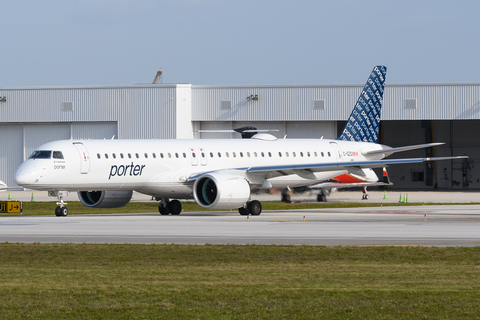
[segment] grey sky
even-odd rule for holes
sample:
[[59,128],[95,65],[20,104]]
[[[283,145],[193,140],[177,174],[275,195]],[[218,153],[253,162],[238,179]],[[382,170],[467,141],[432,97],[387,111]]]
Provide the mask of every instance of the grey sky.
[[25,1],[0,0],[0,87],[23,86],[104,85],[151,83],[159,67],[164,71],[163,83],[222,84],[310,84],[363,83],[374,65],[384,64],[388,65],[387,83],[464,82],[480,82],[479,1],[318,1],[252,0],[232,1],[210,0],[99,0],[71,1],[59,0]]

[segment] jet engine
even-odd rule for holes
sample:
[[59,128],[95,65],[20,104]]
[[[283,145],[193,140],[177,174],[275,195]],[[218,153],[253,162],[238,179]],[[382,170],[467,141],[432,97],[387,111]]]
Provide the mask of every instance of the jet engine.
[[196,180],[193,189],[194,198],[199,205],[205,208],[214,209],[230,209],[242,207],[249,200],[250,194],[250,187],[247,181],[242,177],[236,175],[220,173],[212,173],[210,174],[205,174]]
[[78,191],[78,196],[80,200],[85,206],[99,208],[117,208],[125,206],[131,199],[133,191],[129,190],[125,191],[124,190],[120,191]]

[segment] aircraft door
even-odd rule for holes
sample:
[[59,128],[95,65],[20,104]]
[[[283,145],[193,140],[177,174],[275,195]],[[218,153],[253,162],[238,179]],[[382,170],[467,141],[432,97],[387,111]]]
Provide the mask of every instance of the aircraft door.
[[207,165],[207,155],[205,149],[201,148],[199,148],[199,156],[201,160],[201,165],[203,166]]
[[198,164],[198,158],[196,152],[197,151],[193,148],[190,148],[191,161],[191,165],[193,166],[197,166]]
[[80,142],[75,142],[73,143],[79,153],[81,164],[80,170],[81,174],[86,174],[89,172],[90,166],[90,159],[88,151],[84,145]]
[[342,152],[340,148],[337,143],[333,142],[330,142],[330,143],[334,149],[335,154],[338,162],[339,162],[343,161]]

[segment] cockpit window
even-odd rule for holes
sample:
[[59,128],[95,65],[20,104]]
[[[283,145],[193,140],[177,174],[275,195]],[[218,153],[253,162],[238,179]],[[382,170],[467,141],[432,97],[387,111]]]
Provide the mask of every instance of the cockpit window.
[[52,152],[52,151],[37,150],[33,152],[29,158],[34,159],[50,159]]
[[60,151],[53,151],[53,159],[64,159],[63,153]]

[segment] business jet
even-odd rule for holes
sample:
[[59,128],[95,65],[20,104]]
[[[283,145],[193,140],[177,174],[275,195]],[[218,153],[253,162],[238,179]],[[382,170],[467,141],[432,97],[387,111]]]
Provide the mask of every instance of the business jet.
[[341,135],[336,139],[278,139],[271,134],[260,132],[248,139],[230,140],[207,139],[179,140],[66,140],[51,142],[41,145],[18,168],[14,177],[15,183],[25,188],[48,191],[58,199],[55,215],[66,216],[68,212],[63,199],[66,191],[78,191],[80,201],[88,207],[111,208],[124,206],[131,200],[133,190],[153,197],[159,201],[159,212],[163,215],[179,215],[182,209],[178,199],[194,199],[200,206],[210,209],[237,209],[241,215],[259,215],[263,209],[259,200],[252,200],[251,189],[299,187],[327,180],[348,172],[360,176],[366,176],[366,169],[384,167],[389,165],[464,158],[460,157],[415,158],[405,159],[383,159],[397,152],[435,146],[442,143],[434,143],[394,148],[377,143],[386,72],[386,66],[374,67]]
[[366,174],[362,176],[351,173],[345,173],[335,177],[327,181],[324,181],[307,186],[292,188],[286,188],[282,190],[281,199],[282,202],[291,203],[291,196],[296,193],[304,193],[309,192],[316,195],[317,202],[327,202],[327,195],[339,189],[359,187],[362,192],[362,200],[368,200],[369,196],[367,190],[368,187],[378,186],[382,186],[386,187],[394,184],[390,182],[385,166],[383,169],[383,178],[382,182],[371,168],[363,168],[362,171]]

